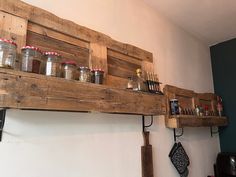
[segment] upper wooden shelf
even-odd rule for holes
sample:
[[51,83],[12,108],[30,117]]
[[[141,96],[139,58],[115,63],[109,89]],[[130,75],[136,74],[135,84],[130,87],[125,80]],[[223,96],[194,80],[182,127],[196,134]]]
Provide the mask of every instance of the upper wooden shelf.
[[6,69],[0,69],[0,107],[5,108],[27,109],[32,110],[50,110],[67,111],[90,112],[96,112],[128,114],[143,115],[162,115],[166,113],[166,101],[165,96],[130,91],[123,89],[114,88],[107,86],[88,83],[82,83],[78,81],[72,81],[61,78],[47,77],[47,76]]
[[216,95],[211,93],[196,93],[193,91],[175,87],[174,86],[166,85],[164,89],[164,94],[166,95],[167,99],[167,112],[165,120],[166,126],[166,127],[170,128],[174,128],[195,127],[206,127],[221,126],[225,126],[229,123],[227,117],[211,116],[207,116],[185,115],[170,115],[170,107],[169,100],[175,98],[177,98],[181,107],[185,109],[189,109],[193,110],[195,107],[195,105],[204,105],[209,107],[209,111],[216,112],[216,106],[217,102],[216,99]]

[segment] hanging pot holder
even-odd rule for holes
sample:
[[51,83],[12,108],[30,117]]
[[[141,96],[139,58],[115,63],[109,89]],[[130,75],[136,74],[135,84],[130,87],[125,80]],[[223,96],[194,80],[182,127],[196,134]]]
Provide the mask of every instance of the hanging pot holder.
[[189,158],[181,143],[179,142],[180,143],[175,143],[170,152],[169,155],[171,161],[177,170],[178,172],[181,176],[182,177],[187,177],[188,175],[188,171],[187,167],[188,167],[190,163]]

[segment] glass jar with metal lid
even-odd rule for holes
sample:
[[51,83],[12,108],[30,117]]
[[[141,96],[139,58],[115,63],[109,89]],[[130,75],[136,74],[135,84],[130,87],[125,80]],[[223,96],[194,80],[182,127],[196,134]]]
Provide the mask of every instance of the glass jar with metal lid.
[[60,77],[61,73],[61,55],[55,52],[45,52],[44,55],[46,58],[46,75],[49,76]]
[[0,67],[7,68],[11,68],[12,70],[15,66],[15,63],[17,54],[16,50],[17,48],[17,44],[14,42],[10,40],[5,39],[1,39],[0,37]]
[[30,72],[40,74],[42,62],[42,53],[40,49],[36,47],[30,46],[27,46],[23,47],[21,51],[22,51],[22,61],[21,70],[26,72]]
[[92,69],[91,74],[92,72],[91,81],[92,79],[92,83],[99,84],[103,84],[104,72],[102,69]]
[[91,77],[90,74],[90,69],[87,67],[80,67],[78,68],[79,72],[79,81],[84,82],[90,82],[91,79],[89,78]]
[[66,79],[71,80],[75,79],[76,71],[76,64],[77,66],[76,62],[72,61],[66,61],[62,63],[62,77]]

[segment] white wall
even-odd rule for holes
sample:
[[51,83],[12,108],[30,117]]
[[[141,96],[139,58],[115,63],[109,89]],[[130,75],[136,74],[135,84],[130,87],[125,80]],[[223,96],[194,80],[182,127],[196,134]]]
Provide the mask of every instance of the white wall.
[[[3,140],[0,144],[0,166],[1,176],[6,177],[103,177],[141,177],[141,160],[140,152],[143,141],[141,131],[141,117],[135,116],[119,115],[41,112],[9,110],[7,114],[6,125],[4,131]],[[213,86],[210,59],[209,48],[203,43],[163,17],[141,0],[68,0],[25,0],[25,1],[50,11],[57,15],[106,34],[117,40],[133,44],[152,52],[154,56],[155,69],[162,82],[202,92],[213,91]],[[218,137],[211,138],[209,128],[186,128],[184,136],[180,139],[191,159],[190,172],[190,177],[205,177],[213,172],[212,164],[219,150],[219,142]],[[179,176],[168,158],[168,154],[173,144],[173,131],[164,127],[164,116],[155,117],[154,125],[151,129],[151,142],[153,146],[155,177],[175,177]]]

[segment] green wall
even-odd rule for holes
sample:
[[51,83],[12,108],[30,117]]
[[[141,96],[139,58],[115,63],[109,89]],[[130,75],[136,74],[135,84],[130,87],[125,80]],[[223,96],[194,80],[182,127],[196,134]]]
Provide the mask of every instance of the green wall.
[[229,125],[227,128],[221,129],[220,138],[221,152],[236,152],[236,39],[224,42],[211,47],[211,55],[213,75],[214,83],[215,93],[223,97],[224,110],[225,114],[229,117]]

